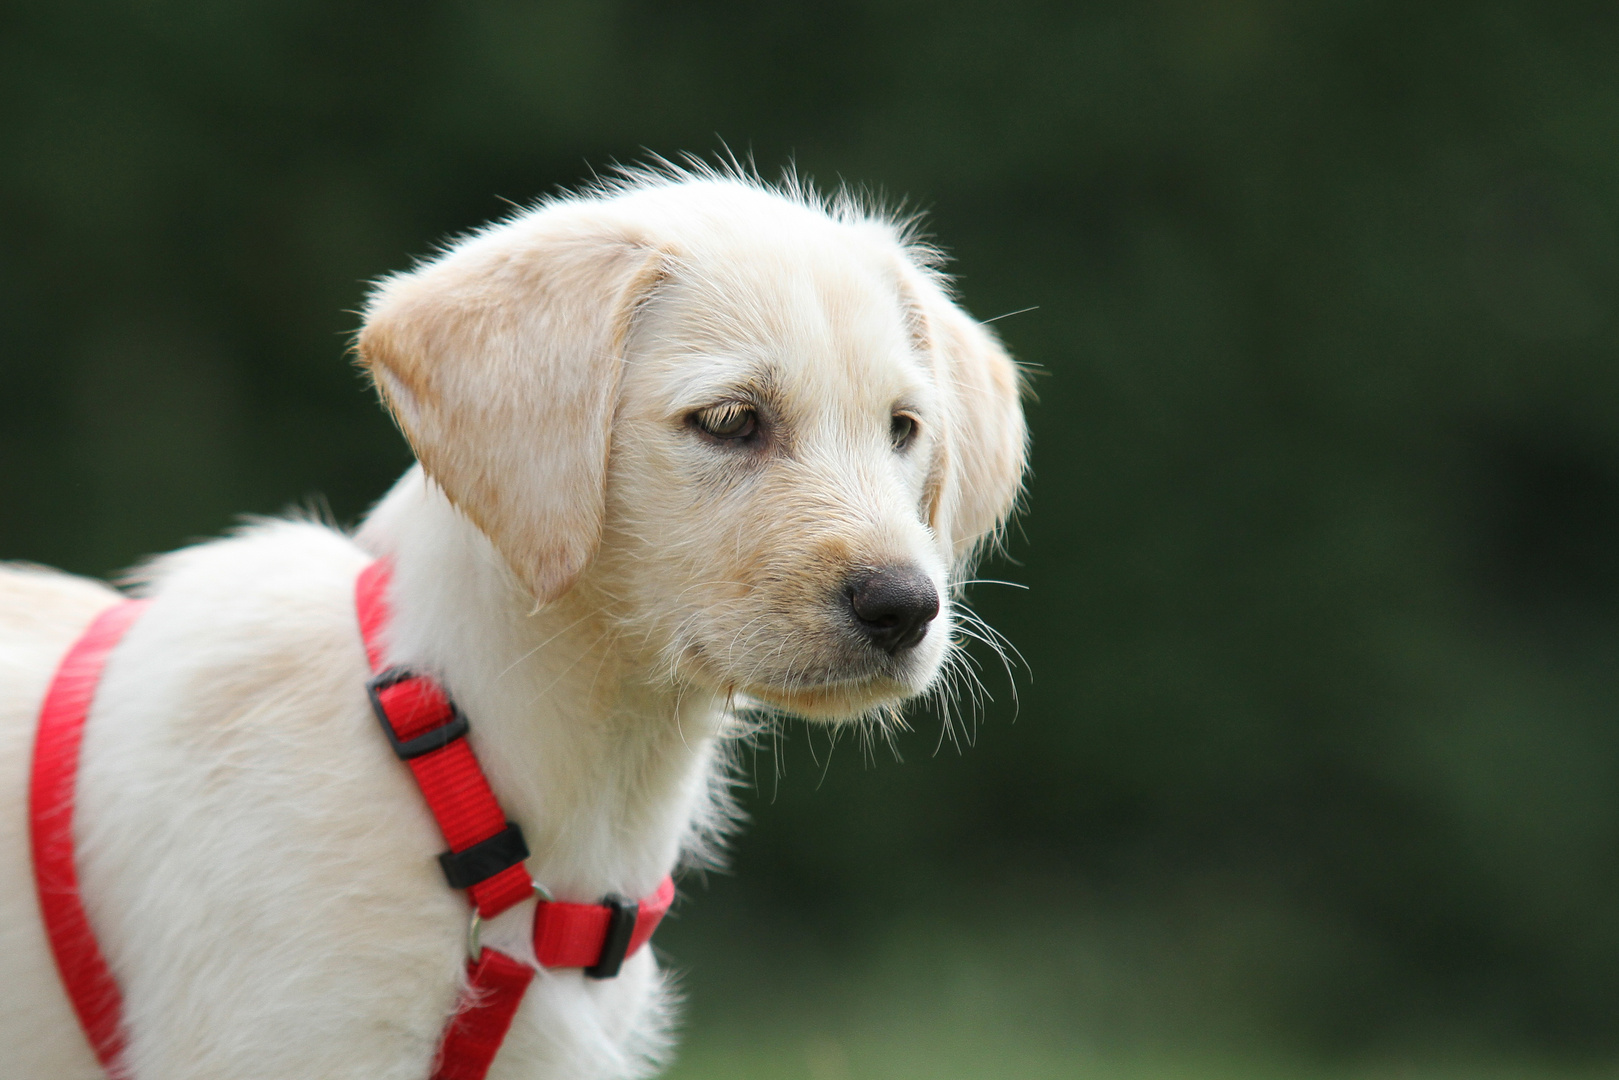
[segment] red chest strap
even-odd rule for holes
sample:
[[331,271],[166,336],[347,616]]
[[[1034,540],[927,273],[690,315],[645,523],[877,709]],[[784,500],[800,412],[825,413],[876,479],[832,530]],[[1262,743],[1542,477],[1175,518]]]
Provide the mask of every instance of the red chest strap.
[[[375,713],[397,755],[408,764],[450,849],[439,857],[450,886],[466,889],[480,917],[490,918],[533,896],[535,889],[524,862],[529,853],[519,826],[507,820],[467,741],[469,723],[436,681],[404,668],[387,668],[383,636],[391,618],[386,594],[392,573],[389,561],[381,558],[364,569],[356,582],[356,608],[367,655],[375,675],[368,685]],[[634,903],[613,895],[594,905],[538,900],[534,918],[534,950],[537,961],[546,968],[579,967],[596,979],[616,976],[623,961],[646,943],[674,899],[673,881],[666,877],[652,896]],[[486,947],[469,964],[469,988],[444,1035],[434,1080],[482,1080],[507,1031],[533,973],[525,964]]]
[[41,707],[31,765],[29,808],[33,870],[44,926],[64,987],[99,1062],[111,1077],[125,1077],[120,1060],[124,1047],[121,994],[95,938],[82,902],[76,870],[73,828],[76,780],[84,727],[107,657],[148,603],[144,601],[128,601],[112,606],[98,615],[61,661]]

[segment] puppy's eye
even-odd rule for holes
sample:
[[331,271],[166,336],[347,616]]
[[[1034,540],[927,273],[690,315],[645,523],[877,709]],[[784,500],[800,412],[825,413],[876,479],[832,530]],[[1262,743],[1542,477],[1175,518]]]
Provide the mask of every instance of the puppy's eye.
[[919,422],[916,417],[905,413],[895,413],[891,418],[890,434],[893,447],[897,450],[902,451],[906,450],[914,440],[918,430]]
[[691,422],[703,432],[715,438],[730,441],[746,440],[756,433],[758,426],[757,411],[752,407],[740,402],[727,402],[700,410],[692,414]]

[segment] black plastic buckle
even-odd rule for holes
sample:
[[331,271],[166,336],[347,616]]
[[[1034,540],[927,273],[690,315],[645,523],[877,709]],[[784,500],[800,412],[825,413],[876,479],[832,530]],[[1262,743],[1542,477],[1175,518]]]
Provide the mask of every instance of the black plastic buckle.
[[457,739],[465,736],[469,730],[469,723],[453,700],[449,700],[452,717],[445,724],[405,741],[400,740],[388,716],[379,692],[397,684],[419,676],[406,667],[392,667],[378,674],[367,682],[366,687],[373,709],[392,748],[400,760],[409,760],[442,748]]
[[456,889],[466,889],[492,877],[528,858],[530,853],[520,827],[515,823],[508,821],[504,830],[459,852],[444,852],[438,857],[449,885]]
[[585,975],[596,980],[617,977],[627,954],[638,917],[638,903],[610,893],[600,901],[601,905],[610,908],[610,913],[605,938],[600,956],[596,964],[583,970]]

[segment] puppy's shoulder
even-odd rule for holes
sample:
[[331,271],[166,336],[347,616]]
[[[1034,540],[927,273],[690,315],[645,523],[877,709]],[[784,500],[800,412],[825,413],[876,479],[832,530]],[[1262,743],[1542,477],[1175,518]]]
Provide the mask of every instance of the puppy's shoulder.
[[183,549],[151,560],[137,575],[137,592],[155,601],[137,629],[144,641],[137,647],[187,656],[194,668],[249,666],[263,678],[284,665],[319,667],[321,658],[339,661],[344,667],[363,661],[353,601],[354,578],[372,558],[349,537],[335,528],[311,521],[277,519],[254,523],[226,538]]

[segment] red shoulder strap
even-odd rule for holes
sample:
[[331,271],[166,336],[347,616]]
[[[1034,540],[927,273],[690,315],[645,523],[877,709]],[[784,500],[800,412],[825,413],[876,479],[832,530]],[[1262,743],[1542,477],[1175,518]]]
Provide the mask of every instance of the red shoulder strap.
[[368,657],[376,675],[369,685],[375,711],[394,748],[410,768],[450,850],[440,859],[453,887],[466,888],[481,917],[490,919],[533,895],[533,884],[522,861],[528,854],[519,830],[507,821],[465,735],[469,726],[436,681],[402,668],[384,669],[384,636],[389,620],[387,590],[390,579],[389,562],[380,559],[361,572],[356,585],[357,612]]
[[121,1062],[124,1043],[121,994],[95,938],[81,899],[75,864],[73,826],[76,780],[84,726],[107,657],[149,602],[125,601],[102,611],[61,661],[41,708],[33,752],[29,796],[30,834],[34,875],[44,926],[66,991],[101,1065],[114,1079],[125,1076]]

